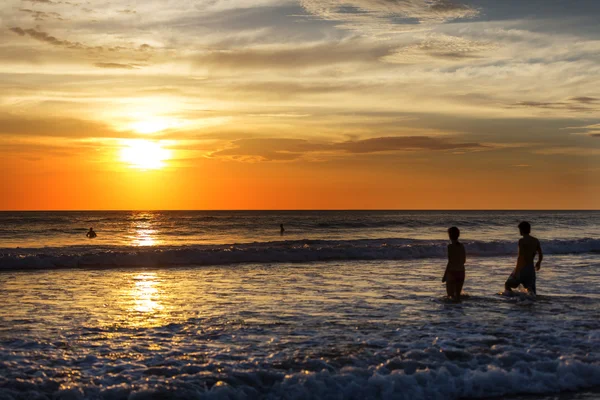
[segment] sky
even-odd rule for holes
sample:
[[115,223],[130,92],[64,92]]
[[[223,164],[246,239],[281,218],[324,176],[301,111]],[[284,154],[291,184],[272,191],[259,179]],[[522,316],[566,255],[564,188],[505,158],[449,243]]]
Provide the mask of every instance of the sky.
[[87,0],[3,0],[0,6],[0,200],[1,210],[138,209],[600,209],[600,4],[597,0],[251,0]]

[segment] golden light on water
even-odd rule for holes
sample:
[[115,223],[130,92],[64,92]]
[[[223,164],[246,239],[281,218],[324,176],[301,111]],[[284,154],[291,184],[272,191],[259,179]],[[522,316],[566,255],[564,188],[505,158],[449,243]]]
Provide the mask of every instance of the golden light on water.
[[157,312],[163,309],[163,307],[159,300],[161,295],[159,289],[160,285],[160,281],[158,278],[156,273],[142,273],[137,275],[133,278],[135,283],[134,284],[131,294],[133,301],[133,310],[138,312],[147,313]]
[[156,235],[157,231],[153,229],[140,229],[136,231],[136,235],[132,241],[131,245],[144,247],[147,246],[152,246],[157,245]]
[[132,168],[143,170],[154,170],[163,168],[166,164],[166,162],[172,158],[172,151],[164,148],[162,144],[158,142],[142,139],[123,140],[123,146],[120,151],[120,157],[121,161],[127,164]]
[[131,327],[148,327],[163,326],[168,318],[173,302],[172,292],[160,272],[144,271],[127,273],[121,281],[115,283],[118,288],[114,295],[115,302],[109,310],[106,316],[105,323],[109,325],[115,324]]
[[128,236],[128,244],[134,246],[140,246],[144,247],[149,246],[154,246],[162,243],[163,242],[157,238],[160,236],[160,231],[156,227],[157,222],[155,214],[151,212],[143,212],[135,215],[135,216],[131,223]]

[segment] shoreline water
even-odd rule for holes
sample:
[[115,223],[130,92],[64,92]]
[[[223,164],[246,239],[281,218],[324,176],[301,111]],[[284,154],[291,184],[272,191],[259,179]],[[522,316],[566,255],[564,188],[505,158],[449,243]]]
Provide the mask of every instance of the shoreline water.
[[[512,257],[474,258],[468,266],[465,289],[470,297],[459,305],[445,302],[440,278],[444,263],[439,259],[354,261],[302,264],[281,263],[147,269],[17,271],[0,275],[5,304],[0,311],[0,390],[17,390],[17,384],[49,397],[176,398],[186,397],[277,398],[292,393],[306,397],[439,399],[486,398],[495,393],[506,399],[520,400],[519,393],[535,394],[528,399],[550,399],[558,391],[580,397],[600,384],[600,314],[600,292],[597,257],[585,260],[565,254],[550,259],[537,280],[541,297],[533,304],[495,295],[511,267]],[[574,277],[567,287],[560,286],[568,276]]]

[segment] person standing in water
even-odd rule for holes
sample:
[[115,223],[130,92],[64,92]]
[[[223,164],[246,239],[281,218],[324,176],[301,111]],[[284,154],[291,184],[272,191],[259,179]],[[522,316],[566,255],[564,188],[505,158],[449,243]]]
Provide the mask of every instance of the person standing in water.
[[[518,255],[516,267],[509,277],[505,284],[505,294],[512,294],[512,288],[516,288],[521,284],[531,294],[536,294],[536,271],[540,271],[541,263],[543,259],[543,255],[540,243],[538,239],[530,235],[531,230],[531,226],[529,222],[523,221],[518,226],[520,233],[523,237],[519,240],[518,247]],[[534,261],[536,253],[540,254],[534,269]]]
[[442,281],[446,283],[447,296],[455,301],[459,302],[465,278],[465,271],[466,253],[463,244],[458,241],[460,234],[460,230],[456,227],[452,227],[448,229],[448,234],[451,241],[447,248],[448,252],[448,263]]
[[283,224],[280,224],[280,235],[283,236],[285,231]]
[[97,235],[91,226],[89,230],[86,234],[86,238],[87,237],[91,239],[95,238]]

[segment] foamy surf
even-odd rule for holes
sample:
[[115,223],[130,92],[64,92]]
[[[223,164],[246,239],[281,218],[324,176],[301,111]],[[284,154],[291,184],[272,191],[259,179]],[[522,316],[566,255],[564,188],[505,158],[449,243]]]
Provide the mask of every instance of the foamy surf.
[[[439,278],[442,267],[426,260],[372,261],[300,264],[292,269],[274,266],[248,265],[142,270],[56,270],[43,273],[5,272],[2,276],[3,306],[0,310],[0,398],[31,398],[190,399],[281,399],[331,398],[342,399],[483,399],[586,391],[600,386],[600,328],[597,270],[581,267],[569,256],[560,256],[560,272],[548,265],[537,283],[542,294],[528,306],[498,296],[489,289],[501,287],[510,258],[485,258],[467,274],[468,299],[457,305],[434,300],[444,293]],[[554,273],[566,273],[573,277],[567,288]]]

